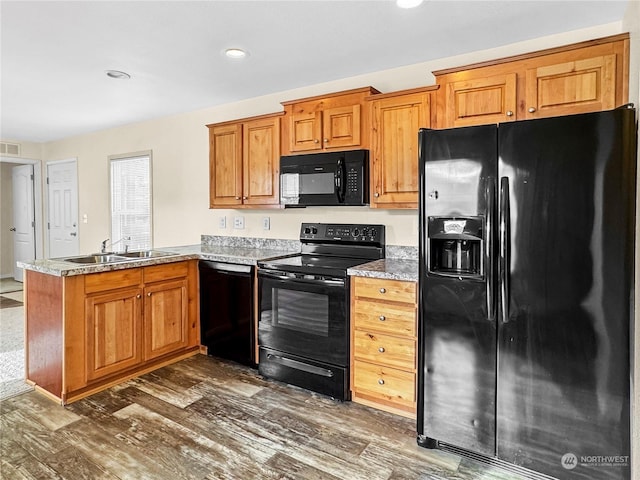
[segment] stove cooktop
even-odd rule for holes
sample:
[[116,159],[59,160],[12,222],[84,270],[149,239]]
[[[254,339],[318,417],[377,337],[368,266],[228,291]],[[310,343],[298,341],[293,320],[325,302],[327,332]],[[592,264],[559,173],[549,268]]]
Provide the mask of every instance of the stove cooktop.
[[370,262],[384,257],[385,235],[385,225],[359,224],[342,224],[302,223],[300,231],[301,253],[257,262],[260,268],[296,273],[346,277],[346,272],[348,268]]

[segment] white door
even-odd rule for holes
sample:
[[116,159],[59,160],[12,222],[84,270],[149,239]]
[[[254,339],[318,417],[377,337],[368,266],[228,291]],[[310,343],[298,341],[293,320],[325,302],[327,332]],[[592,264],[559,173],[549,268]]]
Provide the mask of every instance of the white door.
[[33,169],[33,165],[21,165],[12,168],[13,210],[13,225],[12,229],[14,233],[14,279],[21,282],[23,281],[23,269],[17,267],[15,262],[32,260],[36,258],[35,249],[35,215],[34,202]]
[[49,253],[50,258],[74,256],[79,254],[78,219],[78,202],[77,169],[76,160],[59,161],[47,163],[48,199]]

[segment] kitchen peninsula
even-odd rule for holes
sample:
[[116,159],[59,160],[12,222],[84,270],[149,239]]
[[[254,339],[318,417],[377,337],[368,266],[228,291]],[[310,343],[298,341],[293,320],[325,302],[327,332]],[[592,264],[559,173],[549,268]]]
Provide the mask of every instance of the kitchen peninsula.
[[297,242],[265,241],[220,243],[221,237],[204,237],[201,245],[166,248],[147,258],[116,259],[106,263],[81,264],[55,259],[19,263],[25,269],[26,369],[27,381],[42,393],[63,404],[69,403],[126,380],[196,354],[200,351],[198,296],[198,260],[203,259],[243,264],[256,264],[257,260],[294,252]]

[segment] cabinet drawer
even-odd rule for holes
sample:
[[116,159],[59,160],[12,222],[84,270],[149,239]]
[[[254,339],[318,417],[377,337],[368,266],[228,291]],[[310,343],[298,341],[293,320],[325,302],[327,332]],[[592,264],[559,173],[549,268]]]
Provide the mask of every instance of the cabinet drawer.
[[85,275],[85,293],[89,294],[97,292],[110,291],[115,289],[134,286],[138,286],[141,282],[141,268],[130,268],[121,270]]
[[359,359],[373,362],[409,370],[415,370],[415,340],[403,338],[399,338],[367,331],[354,330],[354,356]]
[[406,372],[388,367],[376,365],[355,360],[354,365],[354,384],[353,388],[355,392],[359,392],[379,399],[409,407],[414,407],[416,399],[415,378],[415,374]]
[[417,312],[415,306],[400,304],[392,304],[362,300],[358,299],[355,303],[353,314],[354,328],[365,330],[373,330],[385,333],[415,337],[416,333]]
[[416,282],[394,280],[369,278],[365,277],[355,277],[355,287],[354,292],[356,297],[364,297],[382,300],[415,304],[416,302]]
[[148,283],[165,280],[173,278],[182,278],[188,276],[188,262],[177,262],[175,263],[164,264],[147,267],[144,268],[144,284]]

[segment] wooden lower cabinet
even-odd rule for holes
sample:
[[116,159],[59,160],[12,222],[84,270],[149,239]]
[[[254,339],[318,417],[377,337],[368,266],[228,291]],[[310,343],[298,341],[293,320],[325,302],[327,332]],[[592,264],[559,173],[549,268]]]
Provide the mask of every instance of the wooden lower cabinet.
[[352,401],[415,419],[417,396],[416,384],[417,366],[417,298],[415,282],[362,277],[353,277],[351,283],[351,379]]
[[158,265],[60,278],[32,271],[26,271],[26,360],[27,380],[35,384],[40,391],[64,403],[72,402],[126,380],[199,352],[198,286],[197,261],[192,260]]
[[87,363],[86,374],[88,380],[94,380],[137,365],[142,361],[142,314],[141,289],[135,288],[111,293],[89,295],[85,302],[85,308],[87,331]]

